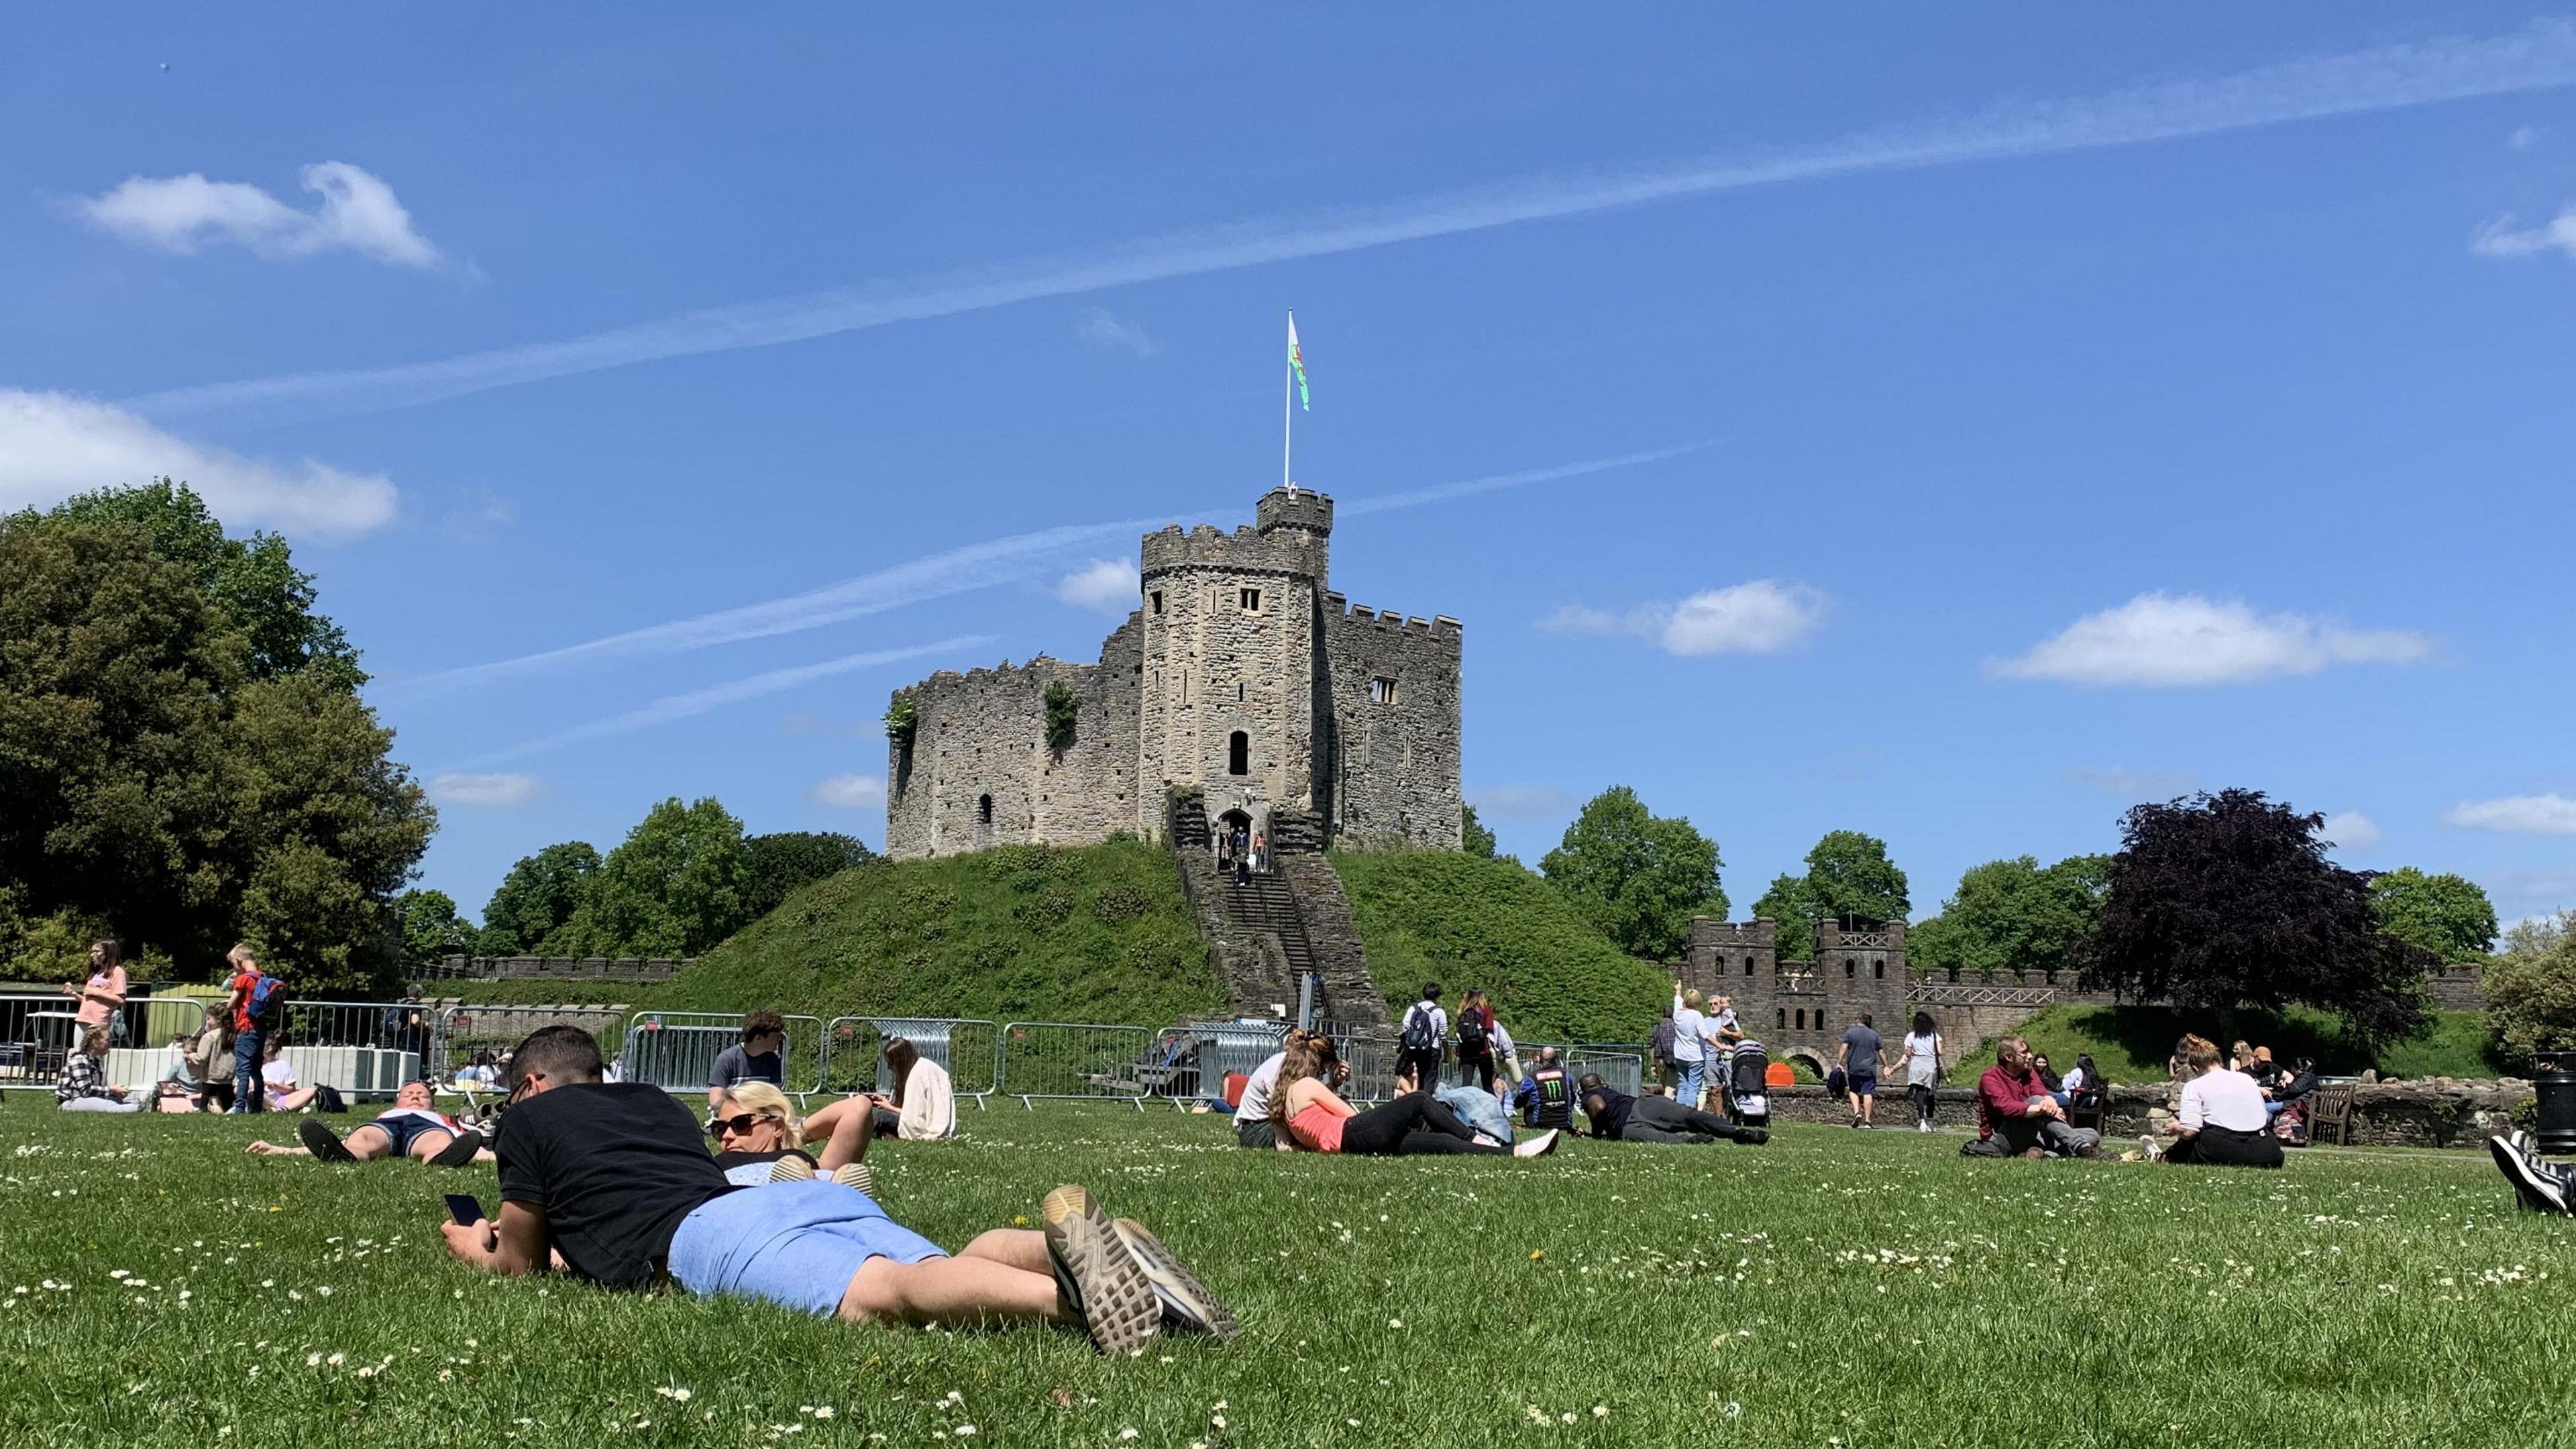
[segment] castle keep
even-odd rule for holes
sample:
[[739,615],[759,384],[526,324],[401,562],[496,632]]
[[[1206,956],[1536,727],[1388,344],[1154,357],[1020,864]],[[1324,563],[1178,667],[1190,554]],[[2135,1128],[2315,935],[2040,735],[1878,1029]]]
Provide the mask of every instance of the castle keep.
[[[1024,666],[941,672],[895,693],[895,714],[911,709],[910,732],[890,734],[886,852],[899,858],[955,854],[1007,843],[1091,844],[1123,831],[1151,839],[1237,825],[1263,832],[1282,855],[1319,850],[1329,839],[1352,845],[1460,846],[1461,624],[1354,607],[1328,585],[1332,499],[1285,486],[1258,499],[1255,524],[1235,531],[1171,526],[1141,539],[1139,605],[1089,665],[1038,657]],[[1177,801],[1192,803],[1191,826],[1177,825]]]

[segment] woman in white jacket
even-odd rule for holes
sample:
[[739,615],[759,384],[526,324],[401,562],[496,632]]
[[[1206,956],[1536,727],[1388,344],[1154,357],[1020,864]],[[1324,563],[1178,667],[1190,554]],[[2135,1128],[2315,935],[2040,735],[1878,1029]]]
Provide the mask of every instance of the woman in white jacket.
[[863,1111],[873,1117],[872,1137],[897,1137],[909,1141],[942,1140],[956,1135],[956,1109],[953,1087],[948,1073],[936,1062],[923,1058],[910,1040],[898,1036],[886,1038],[881,1052],[886,1074],[895,1082],[892,1095],[862,1094],[827,1105],[803,1120],[802,1136],[808,1141],[827,1139],[842,1116]]

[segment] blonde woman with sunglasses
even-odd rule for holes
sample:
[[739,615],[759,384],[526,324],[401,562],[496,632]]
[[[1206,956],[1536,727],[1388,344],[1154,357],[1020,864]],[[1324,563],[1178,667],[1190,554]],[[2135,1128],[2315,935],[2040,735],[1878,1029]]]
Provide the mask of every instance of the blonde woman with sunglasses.
[[804,1128],[786,1095],[770,1083],[753,1081],[736,1083],[721,1093],[707,1129],[716,1149],[716,1160],[729,1181],[741,1187],[810,1179],[819,1173],[873,1195],[872,1174],[863,1161],[869,1138],[867,1117],[856,1113],[835,1125],[818,1158],[798,1146]]

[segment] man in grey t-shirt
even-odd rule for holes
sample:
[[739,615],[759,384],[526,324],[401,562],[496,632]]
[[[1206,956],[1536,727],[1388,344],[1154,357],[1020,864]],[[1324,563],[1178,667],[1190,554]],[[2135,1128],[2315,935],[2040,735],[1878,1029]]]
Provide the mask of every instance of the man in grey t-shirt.
[[1873,1126],[1874,1099],[1884,1056],[1882,1040],[1873,1028],[1870,1014],[1863,1012],[1844,1034],[1839,1051],[1839,1059],[1847,1078],[1847,1087],[1856,1109],[1851,1126],[1864,1129]]
[[727,1048],[717,1056],[711,1070],[708,1101],[711,1113],[716,1110],[727,1090],[739,1082],[760,1081],[783,1087],[784,1073],[781,1055],[785,1034],[784,1017],[772,1010],[756,1010],[744,1016],[740,1042]]

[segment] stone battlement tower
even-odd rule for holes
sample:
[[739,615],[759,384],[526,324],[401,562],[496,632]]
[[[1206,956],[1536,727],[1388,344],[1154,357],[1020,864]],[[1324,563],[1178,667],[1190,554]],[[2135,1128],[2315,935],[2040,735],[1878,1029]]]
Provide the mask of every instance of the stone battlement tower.
[[[1212,526],[1168,527],[1141,539],[1138,606],[1090,666],[1037,658],[1024,667],[940,673],[895,693],[914,712],[911,738],[891,738],[886,850],[897,857],[949,854],[1013,842],[1092,844],[1119,830],[1160,838],[1174,792],[1197,793],[1209,822],[1263,830],[1279,852],[1318,848],[1331,837],[1352,845],[1459,846],[1462,625],[1352,607],[1329,587],[1329,542],[1335,513],[1329,496],[1283,486],[1257,500],[1254,525],[1226,533]],[[1072,706],[1072,733],[1050,740],[1048,694]]]

